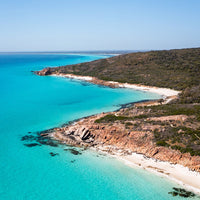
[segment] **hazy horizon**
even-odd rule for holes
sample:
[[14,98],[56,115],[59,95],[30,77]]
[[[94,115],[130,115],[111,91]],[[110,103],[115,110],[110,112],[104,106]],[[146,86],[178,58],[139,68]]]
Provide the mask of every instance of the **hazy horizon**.
[[123,50],[118,49],[114,50],[108,50],[110,49],[106,50],[74,50],[72,51],[68,50],[58,51],[60,50],[55,51],[49,50],[51,51],[46,50],[42,51],[0,51],[0,53],[98,53],[96,54],[101,53],[114,53],[112,54],[117,53],[115,54],[122,52],[120,53],[125,52],[129,53],[134,52],[132,53],[137,52],[141,52],[156,51],[173,50],[183,49],[187,49],[200,48],[200,46],[195,47],[178,48],[164,49],[154,49],[138,50],[129,50],[123,49],[125,50],[121,49]]

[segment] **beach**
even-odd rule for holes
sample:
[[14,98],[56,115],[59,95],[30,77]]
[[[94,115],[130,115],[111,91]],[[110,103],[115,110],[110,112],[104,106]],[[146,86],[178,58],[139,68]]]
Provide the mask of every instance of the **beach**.
[[121,161],[125,164],[133,168],[140,168],[146,170],[150,172],[169,179],[179,184],[186,189],[189,190],[193,191],[195,193],[200,194],[200,173],[198,172],[193,171],[179,164],[173,164],[168,162],[160,161],[156,159],[147,157],[141,154],[131,152],[130,151],[128,155],[124,155],[121,150],[114,148],[116,147],[110,146],[103,146],[96,148],[92,148],[93,150],[110,155],[117,159]]
[[180,92],[180,91],[175,90],[167,88],[162,88],[150,86],[140,85],[142,84],[136,84],[122,83],[111,81],[106,81],[100,80],[95,77],[87,76],[82,76],[70,74],[63,74],[59,73],[61,74],[53,74],[50,76],[57,76],[62,77],[79,80],[93,83],[98,85],[102,85],[114,88],[127,88],[135,90],[147,91],[149,92],[156,93],[162,96],[163,99],[165,103],[169,103],[172,99],[175,99]]
[[[99,145],[95,147],[91,147],[90,149],[103,154],[114,157],[114,158],[119,160],[130,167],[135,168],[140,168],[146,170],[159,176],[167,178],[179,184],[180,186],[197,194],[200,195],[200,173],[195,171],[190,170],[190,169],[179,164],[174,164],[169,162],[163,161],[161,161],[157,159],[148,157],[142,154],[133,152],[128,149],[120,149],[117,147],[113,145]],[[67,144],[64,137],[60,134],[51,134],[50,136],[54,139],[61,141]]]
[[126,164],[132,167],[136,166],[144,169],[157,174],[160,176],[163,176],[172,180],[176,182],[185,188],[194,192],[200,194],[200,173],[198,172],[192,171],[187,168],[182,166],[183,165],[175,164],[170,164],[169,162],[165,162],[157,160],[151,158],[147,158],[140,154],[134,153],[132,155],[124,156],[115,156],[118,157],[116,158],[121,160]]
[[[121,160],[125,164],[131,167],[137,167],[142,168],[156,174],[167,178],[176,182],[186,189],[190,190],[200,195],[200,173],[195,171],[190,170],[190,169],[179,164],[174,164],[169,162],[163,161],[153,158],[148,157],[144,155],[127,150],[128,153],[124,153],[125,149],[121,149],[117,148],[113,145],[113,146],[100,145],[97,147],[92,147],[93,150],[106,153],[113,156],[117,159]],[[172,100],[176,98],[180,91],[172,90],[173,89],[153,87],[141,85],[122,83],[115,82],[111,81],[100,81],[94,77],[86,76],[78,76],[70,74],[62,75],[64,74],[56,74],[51,76],[57,76],[85,81],[97,84],[105,85],[111,87],[130,88],[135,90],[139,90],[151,92],[160,94],[163,98],[165,104]],[[50,135],[55,139],[59,139],[57,140],[66,141],[62,136],[58,134]],[[158,101],[148,102],[142,104],[146,105],[159,105]],[[142,102],[138,104],[141,106]]]

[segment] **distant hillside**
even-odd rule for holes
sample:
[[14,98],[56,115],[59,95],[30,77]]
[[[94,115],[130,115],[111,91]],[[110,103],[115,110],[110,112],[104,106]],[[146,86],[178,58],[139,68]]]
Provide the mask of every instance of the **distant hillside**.
[[167,51],[152,51],[148,52],[132,53],[109,58],[75,65],[64,66],[57,68],[53,68],[52,72],[55,70],[64,73],[72,73],[78,75],[86,75],[98,77],[99,79],[106,80],[111,80],[119,82],[126,82],[131,83],[142,84],[151,86],[166,87],[181,90],[190,87],[200,85],[200,48],[194,48],[192,49],[171,50]]
[[[39,75],[50,75],[55,73],[68,74],[73,74],[87,76],[93,76],[103,80],[141,84],[152,86],[172,88],[173,89],[182,90],[182,92],[176,100],[172,101],[168,104],[162,105],[162,101],[159,106],[132,106],[128,108],[120,110],[117,114],[113,113],[104,114],[104,116],[97,119],[91,124],[89,119],[89,127],[99,127],[91,134],[94,134],[100,130],[99,125],[108,128],[107,135],[112,138],[107,140],[107,136],[102,138],[109,142],[114,140],[112,139],[121,137],[121,142],[125,141],[129,142],[132,138],[130,131],[137,131],[132,134],[136,136],[138,132],[145,132],[138,144],[137,149],[142,145],[146,148],[148,144],[153,144],[157,147],[163,146],[165,150],[170,151],[168,161],[176,156],[177,151],[183,154],[175,161],[180,162],[180,158],[184,158],[189,152],[191,156],[197,156],[195,162],[200,163],[199,157],[200,155],[200,48],[195,48],[191,49],[187,49],[163,51],[157,51],[134,53],[127,54],[86,63],[52,68],[47,68],[35,73]],[[117,132],[110,131],[110,127],[115,127],[117,123]],[[200,170],[199,164],[192,169]],[[134,139],[131,144],[135,145],[138,142]],[[125,145],[117,141],[116,145],[120,144]],[[136,117],[134,113],[140,113]],[[167,156],[166,152],[161,155]],[[155,129],[148,128],[156,126]],[[149,141],[145,142],[148,137]],[[146,125],[147,129],[143,129]],[[145,152],[150,152],[146,149]]]
[[49,74],[57,72],[65,74],[71,73],[71,74],[87,76],[93,76],[98,78],[102,80],[122,82],[137,84],[141,84],[150,86],[165,87],[183,91],[180,100],[179,98],[180,103],[200,103],[200,48],[193,48],[189,49],[169,50],[131,53],[104,59],[74,65],[70,65],[52,68],[49,69]]

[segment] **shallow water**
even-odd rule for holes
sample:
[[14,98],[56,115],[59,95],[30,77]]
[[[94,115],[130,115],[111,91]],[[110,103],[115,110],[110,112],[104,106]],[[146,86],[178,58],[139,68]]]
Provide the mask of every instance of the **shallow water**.
[[[89,150],[81,151],[81,155],[75,155],[65,150],[65,146],[54,147],[45,145],[29,147],[25,146],[28,141],[21,141],[21,138],[26,135],[35,135],[35,132],[61,125],[69,121],[85,116],[106,111],[110,111],[120,108],[119,104],[149,99],[157,99],[160,95],[144,92],[135,91],[127,89],[113,89],[63,78],[53,77],[42,77],[34,75],[30,70],[38,70],[48,66],[55,66],[67,64],[73,64],[83,62],[109,57],[108,55],[77,55],[55,54],[0,54],[0,123],[0,199],[3,200],[41,200],[49,200],[54,199],[58,200],[83,199],[116,199],[182,199],[179,197],[173,197],[168,194],[176,184],[140,169],[133,169],[114,159],[108,156],[103,156]],[[50,152],[55,153],[59,155],[51,156]]]

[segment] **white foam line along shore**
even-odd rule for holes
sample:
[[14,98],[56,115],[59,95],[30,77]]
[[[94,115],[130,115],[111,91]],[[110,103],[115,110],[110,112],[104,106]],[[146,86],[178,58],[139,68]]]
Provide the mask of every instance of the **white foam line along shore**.
[[[135,153],[130,154],[132,155],[123,155],[122,156],[120,152],[111,152],[115,154],[111,156],[121,161],[125,164],[133,168],[140,168],[148,171],[155,174],[169,179],[177,183],[184,188],[188,190],[192,191],[197,194],[200,195],[200,173],[198,172],[192,171],[188,168],[178,164],[172,164],[168,162],[160,161],[152,158],[148,158],[145,156],[141,154]],[[109,148],[108,146],[102,147],[104,146],[96,148],[92,148],[93,150],[102,152],[107,154],[110,155],[108,152]]]
[[[135,153],[131,155],[123,156],[119,155],[115,155],[113,156],[122,161],[127,165],[131,167],[139,167],[149,171],[168,178],[178,183],[185,188],[191,190],[196,193],[200,195],[200,173],[189,170],[188,168],[178,164],[172,164],[168,162],[159,161],[152,158],[147,158],[143,155]],[[108,82],[112,84],[116,84],[121,88],[130,88],[130,89],[146,91],[159,94],[166,98],[167,97],[176,96],[181,92],[179,91],[178,91],[166,88],[161,88],[141,85],[124,83],[120,83],[111,81]],[[52,75],[54,76],[58,76],[75,79],[92,82],[94,78],[95,77],[85,76],[79,76],[70,74],[62,75],[64,74],[59,74],[57,75]],[[97,151],[101,149],[96,149]],[[103,147],[102,150],[104,149]]]
[[124,156],[117,156],[118,159],[123,161],[126,164],[132,167],[136,166],[152,172],[158,174],[158,175],[166,177],[176,182],[185,188],[190,190],[198,194],[200,194],[200,173],[193,171],[189,170],[189,168],[183,166],[178,164],[172,164],[168,162],[159,161],[151,158],[145,158],[143,155],[134,153],[132,155]]
[[[167,97],[176,96],[181,92],[179,91],[167,88],[160,88],[151,86],[147,86],[138,84],[134,84],[122,83],[111,81],[107,81],[108,83],[117,85],[118,87],[123,88],[127,88],[131,89],[138,90],[146,91],[159,94],[162,96]],[[92,82],[92,81],[96,79],[95,77],[87,76],[82,76],[70,74],[64,74],[66,75],[60,74],[56,74],[51,76],[59,76],[68,78],[81,80],[86,81]],[[105,80],[104,82],[106,82]]]

